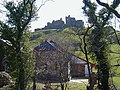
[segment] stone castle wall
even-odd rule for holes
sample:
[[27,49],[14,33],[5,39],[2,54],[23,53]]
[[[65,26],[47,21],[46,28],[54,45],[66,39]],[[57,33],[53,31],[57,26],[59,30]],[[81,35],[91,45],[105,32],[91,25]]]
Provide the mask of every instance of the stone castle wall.
[[[42,29],[42,30],[47,29],[61,29],[69,27],[75,27],[80,28],[84,28],[84,22],[81,20],[76,20],[75,18],[71,17],[70,18],[70,14],[69,16],[64,19],[66,19],[65,22],[62,20],[62,18],[59,20],[53,20],[52,23],[48,22],[47,24],[48,25],[43,28]],[[35,29],[35,31],[39,30],[40,29]]]

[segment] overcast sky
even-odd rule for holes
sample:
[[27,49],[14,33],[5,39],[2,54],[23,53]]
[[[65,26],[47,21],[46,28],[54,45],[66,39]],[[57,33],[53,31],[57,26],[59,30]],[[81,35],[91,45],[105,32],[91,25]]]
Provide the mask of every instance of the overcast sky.
[[[55,0],[51,1],[46,2],[46,4],[40,8],[39,12],[38,10],[38,16],[39,18],[35,21],[31,23],[31,30],[34,30],[36,28],[43,28],[46,24],[47,26],[47,22],[52,22],[54,20],[59,20],[61,17],[64,21],[65,19],[65,17],[69,15],[72,17],[75,17],[77,21],[78,20],[83,20],[85,23],[87,20],[83,13],[82,6],[83,8],[83,4],[82,1],[84,0]],[[42,3],[41,2],[42,0],[37,0],[37,3],[36,4],[38,8]],[[100,0],[103,2],[108,2],[110,4],[111,2],[110,1],[112,0]],[[91,0],[95,2],[97,0]],[[0,16],[1,19],[3,17],[1,16]],[[4,0],[0,0],[0,2],[2,1]],[[11,0],[7,0],[5,1],[9,1]],[[14,0],[12,1],[16,1],[18,0]],[[114,22],[113,20],[113,24],[114,26]],[[117,28],[119,25],[118,23]],[[43,0],[44,1],[46,0]]]
[[[83,4],[82,1],[84,0],[54,0],[54,2],[50,1],[45,4],[39,11],[38,13],[38,17],[39,17],[36,21],[32,22],[31,27],[32,27],[31,29],[39,28],[43,28],[46,24],[47,26],[47,22],[52,22],[54,20],[59,20],[61,17],[64,21],[65,19],[65,17],[69,15],[72,17],[75,17],[78,21],[79,19],[84,21],[85,23],[87,20],[83,13],[82,6],[83,8]],[[112,0],[100,0],[103,2],[108,2],[110,4],[111,2],[110,1]],[[37,2],[37,6],[40,6],[41,4],[40,0],[37,0],[40,2]],[[91,1],[95,1],[97,0],[93,0]]]
[[[82,5],[82,0],[54,0],[54,2],[50,1],[45,4],[39,11],[38,14],[38,18],[39,16],[38,20],[32,23],[32,27],[33,29],[36,28],[40,28],[44,27],[47,23],[48,22],[52,22],[54,20],[59,20],[61,17],[64,21],[65,19],[65,17],[69,15],[72,17],[75,17],[77,19],[84,19],[83,16],[82,12],[83,12],[81,8],[82,8],[83,4]],[[38,2],[37,6],[38,6],[42,3]]]

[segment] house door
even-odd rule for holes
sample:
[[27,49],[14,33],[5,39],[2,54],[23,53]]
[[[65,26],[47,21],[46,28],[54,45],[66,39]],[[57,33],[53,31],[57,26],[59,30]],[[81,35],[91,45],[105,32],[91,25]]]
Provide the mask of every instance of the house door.
[[85,75],[85,65],[81,64],[74,64],[72,67],[71,72],[71,76],[74,77],[84,77]]

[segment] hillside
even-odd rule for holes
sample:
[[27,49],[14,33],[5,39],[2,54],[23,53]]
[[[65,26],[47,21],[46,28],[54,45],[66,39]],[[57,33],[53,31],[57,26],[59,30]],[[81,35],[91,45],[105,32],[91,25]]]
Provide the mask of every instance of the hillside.
[[[30,42],[31,48],[33,48],[41,43],[45,40],[52,40],[59,44],[61,47],[70,52],[80,57],[85,59],[85,57],[83,53],[81,51],[80,47],[79,47],[81,43],[80,43],[82,38],[83,38],[84,33],[85,29],[81,29],[77,30],[79,29],[71,28],[64,28],[66,29],[62,30],[59,31],[55,29],[42,30],[38,30],[38,31],[32,33],[32,34]],[[111,74],[112,72],[114,76],[115,75],[113,79],[115,84],[115,85],[119,86],[120,81],[116,80],[119,79],[120,79],[119,76],[120,78],[120,46],[118,44],[114,31],[112,30],[109,31],[109,29],[112,29],[110,28],[105,30],[107,33],[105,37],[107,37],[108,41],[110,42],[109,46],[108,59],[110,64]],[[89,58],[91,62],[95,63],[96,62],[94,57],[91,58],[91,56],[89,53]],[[81,31],[80,37],[75,33],[79,31],[79,30]],[[119,39],[120,41],[120,33],[118,30],[117,33]]]
[[[66,50],[77,55],[78,56],[80,56],[84,58],[84,54],[81,51],[80,47],[79,47],[81,43],[80,43],[85,31],[85,29],[79,29],[81,28],[77,29],[72,27],[68,28],[66,28],[62,30],[53,29],[41,30],[36,31],[32,33],[31,39],[30,42],[31,40],[30,44],[31,48],[33,48],[41,43],[45,40],[52,40],[59,44],[62,47]],[[115,48],[117,43],[117,39],[116,38],[113,30],[109,30],[109,33],[107,28],[106,31],[109,36],[109,39],[107,36],[108,41],[111,43],[115,42],[114,43],[113,45],[112,43],[110,47],[113,49],[110,51],[114,51],[114,47]],[[120,40],[120,32],[117,32],[119,38]],[[76,34],[80,31],[80,37]],[[111,29],[111,27],[108,28]]]

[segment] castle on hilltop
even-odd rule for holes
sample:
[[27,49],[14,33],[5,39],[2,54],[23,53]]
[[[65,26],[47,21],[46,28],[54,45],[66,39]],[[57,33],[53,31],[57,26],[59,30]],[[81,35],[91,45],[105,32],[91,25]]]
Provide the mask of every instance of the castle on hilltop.
[[[65,18],[65,23],[62,19],[62,18],[59,20],[53,20],[52,23],[48,22],[46,26],[43,28],[42,29],[42,30],[49,29],[61,29],[69,27],[75,27],[80,28],[84,28],[84,22],[81,20],[76,20],[75,18],[71,17],[70,18],[70,14],[69,16]],[[39,30],[41,29],[35,29],[35,31]]]

